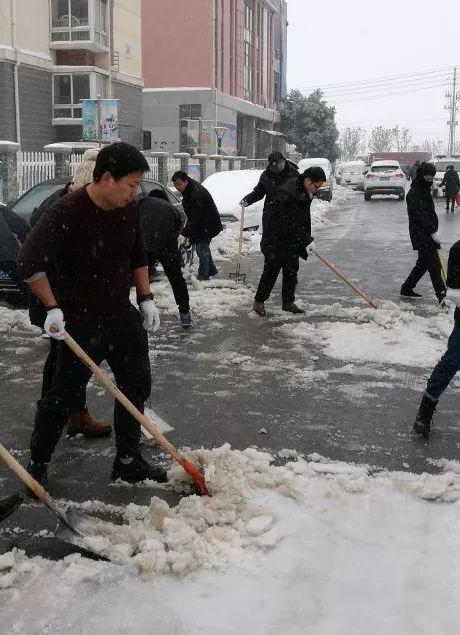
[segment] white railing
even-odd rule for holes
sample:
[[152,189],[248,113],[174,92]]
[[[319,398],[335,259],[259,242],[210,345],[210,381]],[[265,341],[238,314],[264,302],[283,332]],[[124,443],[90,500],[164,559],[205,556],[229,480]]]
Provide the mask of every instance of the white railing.
[[74,175],[76,169],[79,164],[83,162],[83,154],[81,153],[72,153],[70,156],[71,173]]
[[172,177],[175,172],[181,170],[181,160],[178,158],[172,157],[168,157],[168,182],[171,182]]
[[145,157],[148,163],[150,170],[146,175],[146,179],[147,178],[155,180],[158,180],[158,159],[157,157],[153,157],[146,154]]
[[53,153],[47,152],[18,152],[18,178],[19,194],[21,195],[26,191],[38,183],[54,178],[55,174],[55,165]]

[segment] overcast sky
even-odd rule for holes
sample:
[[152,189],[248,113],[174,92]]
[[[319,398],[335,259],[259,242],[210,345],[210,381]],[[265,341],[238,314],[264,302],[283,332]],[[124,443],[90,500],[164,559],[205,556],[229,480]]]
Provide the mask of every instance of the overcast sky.
[[[359,126],[369,129],[376,125],[408,127],[412,130],[414,141],[419,143],[426,139],[447,139],[448,129],[447,125],[448,113],[444,110],[446,86],[438,86],[447,82],[454,66],[460,66],[460,0],[444,0],[437,2],[422,0],[373,1],[369,0],[328,0],[324,2],[309,0],[287,0],[289,25],[288,34],[288,87],[301,89],[337,85],[325,91],[336,107],[338,127]],[[347,83],[378,79],[388,77],[395,78],[388,81],[366,85],[342,86]],[[417,90],[374,100],[375,94],[384,92],[399,93]],[[429,74],[399,79],[395,76],[420,74],[434,70]],[[345,102],[346,98],[359,101]]]

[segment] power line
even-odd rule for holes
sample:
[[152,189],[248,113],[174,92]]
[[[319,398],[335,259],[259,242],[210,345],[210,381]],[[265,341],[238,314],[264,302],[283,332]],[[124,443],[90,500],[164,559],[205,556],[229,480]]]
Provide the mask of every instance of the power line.
[[382,99],[387,97],[404,95],[422,91],[430,90],[448,85],[445,81],[444,83],[431,85],[423,87],[415,88],[408,90],[396,92],[380,93],[373,95],[367,96],[355,97],[343,99],[337,98],[328,100],[328,104],[333,105],[337,104],[346,103],[365,101]]
[[401,81],[401,82],[379,86],[359,87],[347,89],[344,88],[331,90],[329,89],[323,89],[324,94],[329,98],[333,98],[336,96],[348,95],[352,96],[370,93],[370,94],[388,91],[389,90],[396,90],[402,88],[409,88],[430,85],[435,81],[448,83],[451,79],[450,75],[444,75],[439,77],[421,78]]

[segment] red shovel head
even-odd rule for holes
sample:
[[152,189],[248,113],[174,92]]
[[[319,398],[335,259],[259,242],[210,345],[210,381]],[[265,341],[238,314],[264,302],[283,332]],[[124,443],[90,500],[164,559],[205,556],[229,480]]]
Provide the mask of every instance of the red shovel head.
[[192,478],[198,486],[200,490],[201,495],[212,496],[211,490],[207,487],[204,477],[196,467],[191,462],[184,458],[181,462],[183,468]]

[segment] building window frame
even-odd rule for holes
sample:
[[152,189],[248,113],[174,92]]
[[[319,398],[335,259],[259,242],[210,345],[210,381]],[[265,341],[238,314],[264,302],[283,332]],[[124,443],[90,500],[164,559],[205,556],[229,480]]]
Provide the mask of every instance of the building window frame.
[[254,41],[255,13],[254,8],[251,4],[245,3],[244,6],[244,19],[243,42],[243,98],[249,101],[253,101],[254,97]]
[[[109,44],[109,36],[107,28],[109,4],[108,0],[51,0],[50,7],[50,33],[51,47],[56,48],[75,47],[92,44],[99,50],[108,50]],[[86,3],[87,9],[87,19],[79,25],[79,19],[72,16],[72,3]],[[68,8],[61,9],[62,5]],[[56,25],[56,15],[58,20]]]
[[[95,71],[79,70],[70,70],[55,71],[52,76],[52,98],[53,122],[58,123],[63,121],[78,124],[82,119],[82,104],[80,100],[75,98],[75,77],[88,77],[89,81],[89,94],[87,98],[94,99],[98,96],[105,98],[108,93],[108,81],[106,75]],[[70,103],[56,103],[56,97],[55,82],[58,77],[70,77]]]

